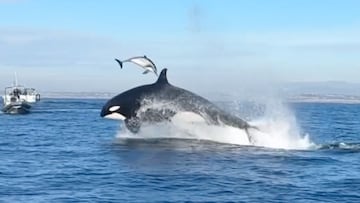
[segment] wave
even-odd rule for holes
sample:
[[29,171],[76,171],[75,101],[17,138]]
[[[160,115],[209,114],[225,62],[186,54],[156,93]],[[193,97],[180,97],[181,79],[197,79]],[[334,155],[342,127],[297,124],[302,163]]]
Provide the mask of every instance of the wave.
[[351,143],[339,142],[337,143],[326,144],[320,145],[317,148],[317,149],[322,150],[340,150],[356,152],[360,152],[360,143]]

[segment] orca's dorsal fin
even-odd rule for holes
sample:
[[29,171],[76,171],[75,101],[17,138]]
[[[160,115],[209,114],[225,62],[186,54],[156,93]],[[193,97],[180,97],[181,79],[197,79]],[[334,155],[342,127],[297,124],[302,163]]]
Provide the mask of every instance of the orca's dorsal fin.
[[166,68],[162,70],[160,74],[156,83],[168,84],[167,75],[167,70]]

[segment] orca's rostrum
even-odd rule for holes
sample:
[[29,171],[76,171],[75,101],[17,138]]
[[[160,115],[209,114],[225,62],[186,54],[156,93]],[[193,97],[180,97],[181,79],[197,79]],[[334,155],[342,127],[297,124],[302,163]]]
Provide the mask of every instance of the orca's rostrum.
[[177,113],[190,112],[202,117],[209,125],[226,125],[245,130],[250,143],[253,143],[252,139],[248,131],[251,127],[257,129],[256,127],[252,126],[242,119],[228,113],[218,107],[206,99],[187,90],[171,85],[167,79],[167,69],[163,69],[160,74],[157,81],[152,84],[140,86],[126,91],[110,99],[103,107],[101,112],[101,116],[107,118],[120,120],[124,120],[127,128],[133,133],[137,133],[141,128],[142,123],[154,123],[166,121],[170,121]]

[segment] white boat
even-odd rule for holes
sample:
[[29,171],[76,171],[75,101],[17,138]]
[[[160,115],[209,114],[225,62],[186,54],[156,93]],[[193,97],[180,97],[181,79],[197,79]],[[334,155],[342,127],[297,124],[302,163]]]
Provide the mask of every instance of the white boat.
[[26,88],[23,86],[17,84],[16,74],[15,77],[15,82],[13,86],[5,88],[4,95],[2,96],[3,102],[3,106],[2,110],[4,113],[13,114],[25,114],[30,112],[31,104],[36,102],[40,100],[40,94],[38,94],[34,88]]

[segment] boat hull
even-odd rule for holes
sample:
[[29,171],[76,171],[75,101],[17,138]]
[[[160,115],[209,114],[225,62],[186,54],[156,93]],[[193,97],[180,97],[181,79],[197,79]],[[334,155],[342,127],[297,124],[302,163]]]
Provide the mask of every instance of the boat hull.
[[31,106],[29,104],[22,102],[23,103],[19,103],[9,104],[5,105],[2,109],[3,112],[7,114],[26,114],[30,112],[30,110]]

